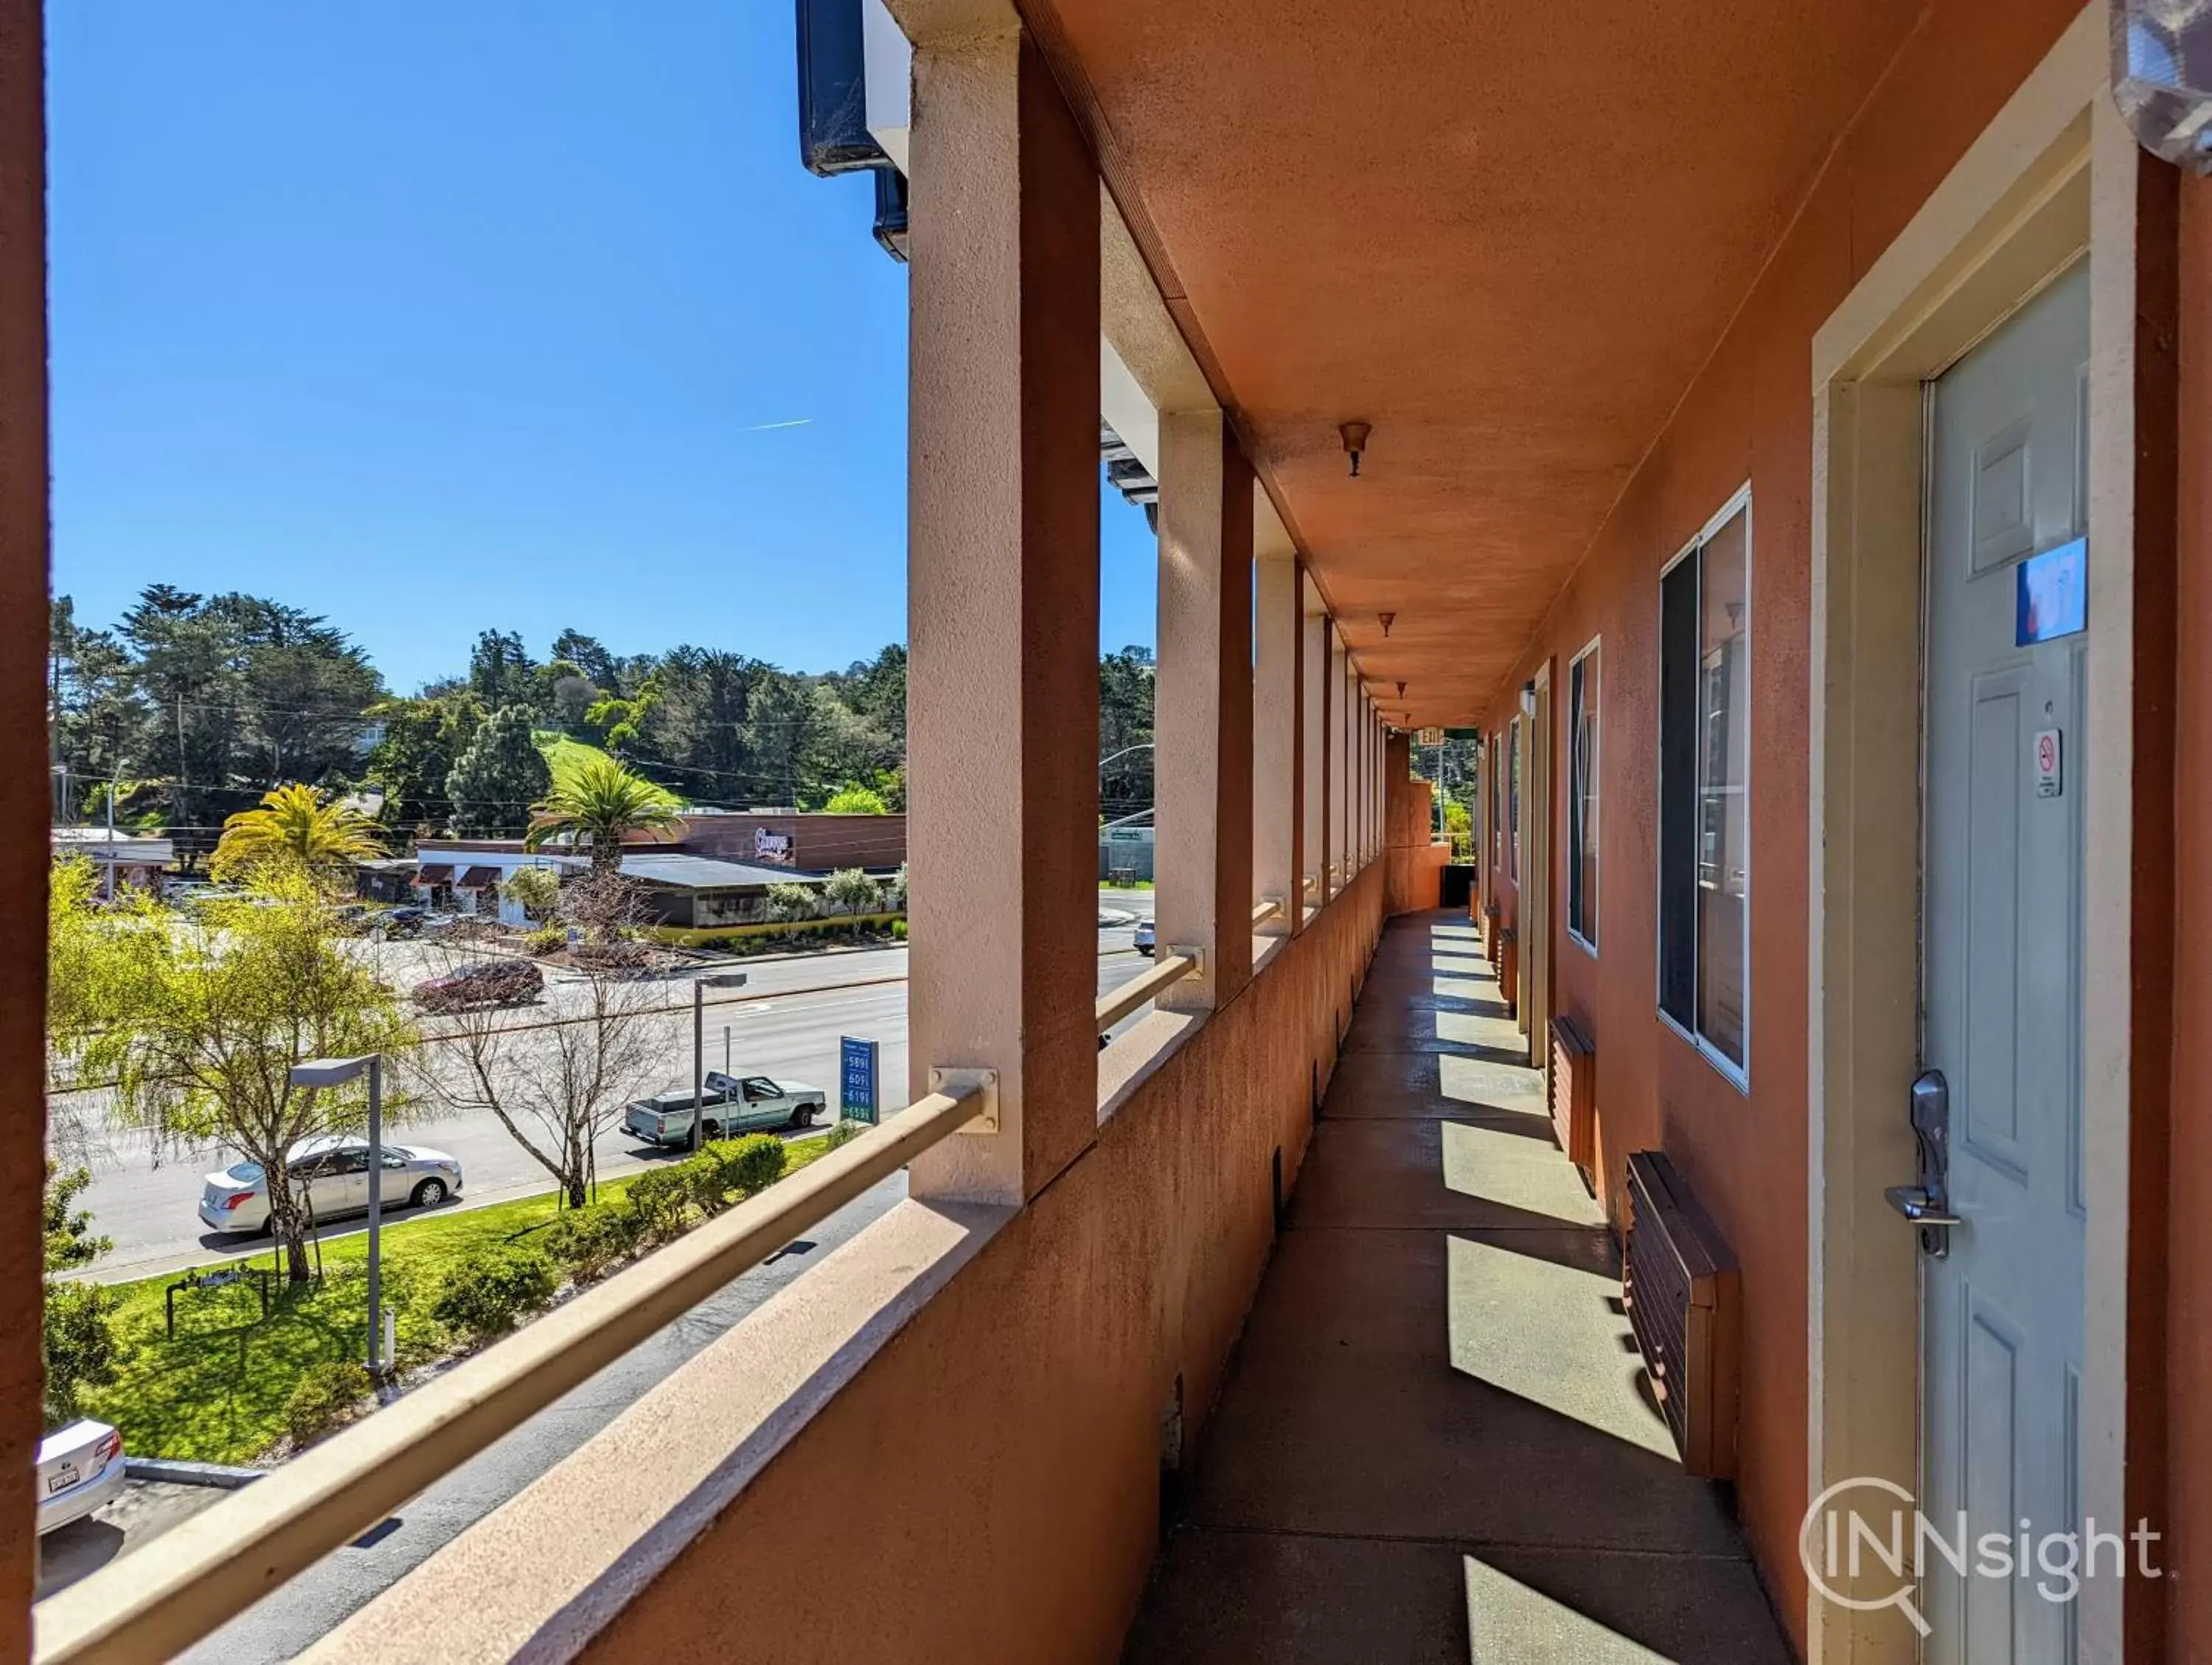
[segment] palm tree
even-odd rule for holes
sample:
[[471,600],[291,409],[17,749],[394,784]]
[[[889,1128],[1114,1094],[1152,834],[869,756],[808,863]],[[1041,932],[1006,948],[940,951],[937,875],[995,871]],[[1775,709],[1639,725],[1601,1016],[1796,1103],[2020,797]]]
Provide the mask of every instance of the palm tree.
[[593,875],[619,872],[624,835],[633,830],[664,830],[678,821],[678,803],[665,790],[610,757],[588,757],[556,778],[552,793],[532,806],[533,823],[526,837],[526,848],[536,851],[553,834],[567,833],[578,842],[588,842]]
[[259,806],[229,816],[210,864],[211,875],[224,878],[275,865],[325,877],[384,852],[373,823],[349,805],[326,800],[313,787],[297,783],[277,787],[264,795]]

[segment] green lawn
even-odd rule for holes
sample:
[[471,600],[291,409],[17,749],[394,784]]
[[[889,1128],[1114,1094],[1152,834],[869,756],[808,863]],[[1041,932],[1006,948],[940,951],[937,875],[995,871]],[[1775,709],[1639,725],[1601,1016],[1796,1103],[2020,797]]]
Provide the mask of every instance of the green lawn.
[[562,783],[578,765],[594,757],[605,758],[610,756],[599,747],[557,731],[540,730],[533,737],[557,784]]
[[[123,1302],[118,1328],[135,1350],[114,1385],[86,1394],[87,1412],[120,1428],[131,1455],[230,1463],[246,1462],[271,1445],[283,1432],[284,1405],[302,1373],[315,1364],[365,1356],[367,1234],[358,1232],[323,1244],[324,1282],[291,1291],[278,1284],[265,1322],[254,1285],[244,1282],[211,1291],[178,1291],[176,1339],[165,1335],[164,1294],[183,1274],[171,1273],[112,1287]],[[396,1311],[399,1359],[404,1365],[428,1362],[456,1349],[457,1342],[428,1312],[443,1274],[462,1255],[486,1243],[527,1240],[555,1217],[556,1199],[550,1194],[388,1224],[382,1232],[385,1299]],[[826,1152],[826,1138],[790,1142],[786,1176]],[[602,1201],[620,1196],[628,1179],[601,1183]],[[253,1262],[268,1267],[272,1258],[264,1251]]]

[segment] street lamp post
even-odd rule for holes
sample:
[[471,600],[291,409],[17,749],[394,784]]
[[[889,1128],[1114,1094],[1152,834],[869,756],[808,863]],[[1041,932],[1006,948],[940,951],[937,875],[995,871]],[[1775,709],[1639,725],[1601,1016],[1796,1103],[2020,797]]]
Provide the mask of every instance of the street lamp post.
[[702,975],[694,981],[694,1115],[690,1146],[695,1154],[701,1147],[703,1137],[704,1108],[703,1030],[704,992],[708,987],[724,988],[744,987],[748,980],[745,973],[720,973]]
[[292,1066],[289,1074],[291,1085],[309,1089],[341,1086],[367,1074],[368,1098],[368,1359],[370,1376],[381,1381],[386,1365],[382,1357],[383,1327],[380,1278],[380,1225],[382,1177],[381,1106],[382,1055],[374,1054],[353,1058],[307,1060]]

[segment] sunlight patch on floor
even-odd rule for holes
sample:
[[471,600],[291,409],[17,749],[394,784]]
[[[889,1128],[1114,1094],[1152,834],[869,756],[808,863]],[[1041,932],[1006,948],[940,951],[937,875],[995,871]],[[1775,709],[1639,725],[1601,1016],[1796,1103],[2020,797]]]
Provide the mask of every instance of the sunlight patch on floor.
[[1549,1117],[1542,1099],[1542,1078],[1537,1072],[1455,1054],[1437,1054],[1439,1096],[1462,1103]]
[[1440,1124],[1443,1184],[1452,1191],[1524,1212],[1542,1215],[1565,1226],[1597,1226],[1605,1224],[1603,1213],[1584,1188],[1578,1171],[1552,1145],[1517,1132],[1447,1121]]
[[1674,1665],[1673,1656],[1658,1653],[1471,1556],[1463,1556],[1471,1665]]
[[1526,1042],[1511,1019],[1474,1013],[1438,1011],[1432,1014],[1437,1038],[1452,1043],[1479,1047],[1495,1052],[1507,1052],[1526,1057]]
[[1514,1249],[1455,1234],[1447,1239],[1446,1284],[1450,1358],[1454,1369],[1641,1449],[1675,1461],[1673,1439],[1647,1395],[1626,1318],[1617,1309],[1621,1291],[1618,1279],[1539,1258]]

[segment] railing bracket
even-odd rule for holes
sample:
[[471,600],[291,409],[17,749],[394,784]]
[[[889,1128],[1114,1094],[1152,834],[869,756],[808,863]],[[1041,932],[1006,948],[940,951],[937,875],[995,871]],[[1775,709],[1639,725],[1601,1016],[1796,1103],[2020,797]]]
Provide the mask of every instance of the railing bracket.
[[995,1134],[1000,1131],[998,1073],[995,1069],[931,1066],[928,1073],[928,1091],[960,1098],[972,1091],[981,1091],[980,1108],[975,1117],[961,1126],[957,1132],[965,1134]]

